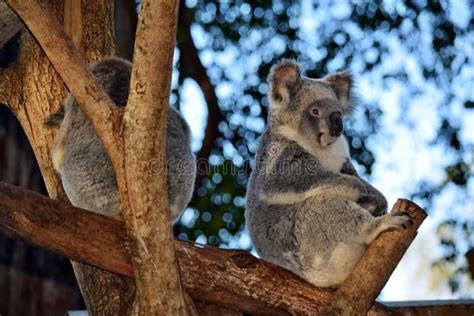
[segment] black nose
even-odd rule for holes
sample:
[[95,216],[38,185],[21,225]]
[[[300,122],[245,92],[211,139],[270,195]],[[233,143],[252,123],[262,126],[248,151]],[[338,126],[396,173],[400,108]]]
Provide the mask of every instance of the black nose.
[[329,123],[330,135],[333,136],[337,137],[341,135],[343,130],[343,125],[342,116],[340,112],[332,112],[329,116]]

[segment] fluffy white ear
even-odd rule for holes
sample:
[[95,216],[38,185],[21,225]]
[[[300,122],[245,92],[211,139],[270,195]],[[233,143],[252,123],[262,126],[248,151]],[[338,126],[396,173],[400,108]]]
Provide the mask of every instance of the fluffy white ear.
[[268,96],[271,110],[277,110],[288,103],[293,90],[299,82],[301,78],[300,66],[295,60],[283,59],[272,67],[268,78],[269,86],[269,91]]
[[326,83],[332,88],[340,102],[343,108],[344,114],[347,115],[351,113],[353,109],[353,104],[354,98],[352,94],[353,86],[354,85],[352,73],[348,70],[344,71],[330,74],[321,79]]

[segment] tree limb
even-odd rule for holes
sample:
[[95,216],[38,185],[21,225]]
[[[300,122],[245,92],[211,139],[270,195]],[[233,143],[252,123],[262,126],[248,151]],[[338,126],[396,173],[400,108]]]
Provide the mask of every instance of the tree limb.
[[171,225],[171,216],[169,212],[166,167],[166,132],[172,69],[172,63],[176,36],[178,5],[178,0],[145,0],[141,2],[142,8],[138,21],[131,76],[130,91],[124,117],[124,158],[116,161],[123,164],[124,178],[117,174],[117,179],[120,195],[122,214],[130,240],[130,252],[134,269],[137,288],[136,302],[140,314],[151,315],[175,315],[188,313],[180,281],[179,271],[175,255]]
[[416,236],[417,230],[427,215],[419,206],[414,203],[404,199],[399,199],[393,207],[391,212],[408,212],[414,221],[414,225],[410,226],[405,230],[395,230],[381,234],[378,238],[371,243],[363,257],[359,261],[345,281],[341,284],[337,290],[334,298],[331,302],[324,310],[324,315],[364,315],[369,309],[376,298],[378,296],[409,246]]
[[[289,271],[255,258],[246,252],[238,250],[223,250],[212,247],[196,245],[181,241],[174,241],[185,287],[193,299],[204,301],[225,306],[231,309],[257,314],[277,315],[296,314],[314,315],[335,297],[334,292],[312,286]],[[126,248],[126,236],[123,223],[117,220],[76,208],[23,189],[0,183],[0,231],[15,235],[32,243],[69,257],[77,261],[87,263],[128,277],[133,279],[133,269]],[[403,239],[412,237],[413,231],[386,231],[379,238],[383,240],[387,236],[394,235],[396,240],[404,245]],[[379,304],[375,304],[369,311],[369,315],[386,315],[390,313]],[[372,251],[369,249],[361,261],[369,257],[380,257],[384,254]],[[410,209],[415,209],[410,202],[403,202],[408,204]],[[416,209],[417,214],[423,210]]]
[[91,122],[103,142],[104,146],[112,161],[118,161],[121,156],[121,145],[113,139],[114,130],[119,128],[121,119],[119,111],[92,74],[88,71],[87,66],[75,45],[49,10],[47,5],[37,0],[6,0],[11,8],[20,16],[43,49],[49,59]]
[[[72,93],[86,115],[90,119],[108,154],[114,167],[121,197],[122,212],[131,240],[131,252],[135,268],[137,288],[137,312],[147,314],[184,313],[184,301],[181,291],[178,268],[175,259],[170,226],[161,224],[170,222],[170,215],[168,209],[166,181],[164,152],[166,119],[177,18],[178,5],[176,1],[143,1],[135,50],[135,62],[132,69],[131,88],[128,105],[125,110],[123,131],[120,112],[87,69],[78,50],[45,5],[37,0],[28,1],[8,0],[9,5],[21,16]],[[163,167],[153,174],[148,169],[153,164]],[[161,210],[156,211],[156,205],[161,206]]]
[[83,50],[83,33],[81,0],[64,0],[64,30],[70,37],[74,44],[78,49],[81,53]]

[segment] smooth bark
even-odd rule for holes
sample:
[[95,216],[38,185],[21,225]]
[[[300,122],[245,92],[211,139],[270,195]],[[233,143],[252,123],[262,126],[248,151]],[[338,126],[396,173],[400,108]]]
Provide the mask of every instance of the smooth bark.
[[117,174],[117,180],[121,198],[122,214],[130,240],[130,252],[134,268],[137,291],[137,306],[141,314],[154,315],[172,315],[185,314],[187,310],[181,286],[179,270],[175,256],[170,212],[168,206],[166,166],[166,130],[173,57],[177,24],[178,0],[151,0],[141,2],[142,9],[139,16],[135,44],[129,96],[123,123],[124,157],[119,162],[123,162],[124,178]]

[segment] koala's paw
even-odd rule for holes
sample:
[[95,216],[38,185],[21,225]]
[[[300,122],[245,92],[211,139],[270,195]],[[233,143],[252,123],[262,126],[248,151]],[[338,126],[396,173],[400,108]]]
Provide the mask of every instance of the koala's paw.
[[385,215],[384,225],[388,230],[388,228],[405,229],[408,227],[413,225],[414,223],[412,219],[408,213],[404,212],[392,212],[392,213]]
[[374,218],[373,220],[366,228],[363,232],[363,236],[364,240],[367,245],[371,243],[379,234],[386,230],[391,229],[405,229],[414,224],[413,220],[408,213],[404,212],[394,212],[378,217]]

